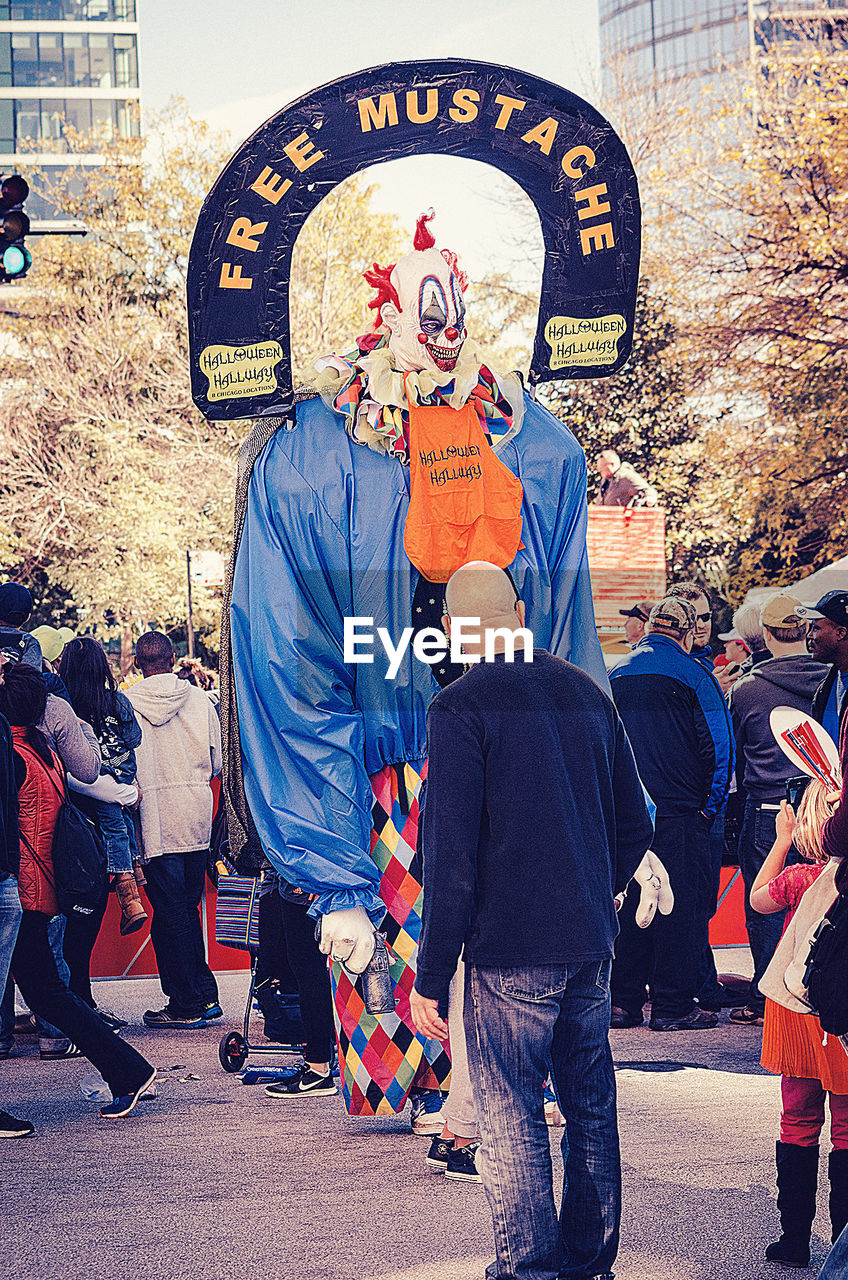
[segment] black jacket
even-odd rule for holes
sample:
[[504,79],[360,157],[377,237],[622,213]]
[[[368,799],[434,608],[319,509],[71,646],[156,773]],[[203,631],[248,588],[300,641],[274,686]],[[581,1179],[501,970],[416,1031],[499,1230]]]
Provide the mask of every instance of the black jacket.
[[480,966],[530,966],[575,963],[611,957],[618,929],[613,896],[626,886],[650,845],[653,830],[629,741],[612,701],[584,672],[542,650],[535,650],[533,663],[496,661],[480,664],[435,696],[428,713],[429,764],[423,824],[423,930],[415,985],[422,995],[444,1001],[464,942],[466,962]]
[[11,733],[8,722],[0,715],[0,880],[11,874],[17,876],[20,856],[20,845],[18,823],[18,790],[15,771],[16,758],[13,751]]

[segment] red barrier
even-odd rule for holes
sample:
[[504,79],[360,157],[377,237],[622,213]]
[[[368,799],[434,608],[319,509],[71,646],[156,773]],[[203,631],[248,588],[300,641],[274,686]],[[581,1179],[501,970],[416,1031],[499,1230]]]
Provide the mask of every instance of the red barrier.
[[[91,976],[100,978],[145,977],[156,976],[158,971],[149,933],[149,923],[135,933],[125,937],[120,937],[119,928],[121,913],[114,895],[110,895],[107,911],[92,957]],[[249,968],[249,955],[234,948],[220,947],[215,940],[215,908],[217,892],[207,881],[203,913],[209,963],[215,973],[231,972]],[[152,911],[142,888],[141,897],[149,916]]]
[[719,896],[719,906],[710,926],[710,943],[714,946],[748,946],[748,941],[745,923],[745,898],[743,881],[738,867],[722,867]]

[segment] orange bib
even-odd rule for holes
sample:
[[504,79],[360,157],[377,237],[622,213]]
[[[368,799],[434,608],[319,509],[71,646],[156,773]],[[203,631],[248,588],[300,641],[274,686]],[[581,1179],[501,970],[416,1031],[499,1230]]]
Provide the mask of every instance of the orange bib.
[[404,533],[404,547],[409,558],[429,582],[445,583],[458,568],[471,560],[485,560],[504,568],[512,563],[521,544],[523,487],[519,479],[497,458],[485,436],[473,405],[467,404],[458,411],[446,406],[409,406],[410,502]]

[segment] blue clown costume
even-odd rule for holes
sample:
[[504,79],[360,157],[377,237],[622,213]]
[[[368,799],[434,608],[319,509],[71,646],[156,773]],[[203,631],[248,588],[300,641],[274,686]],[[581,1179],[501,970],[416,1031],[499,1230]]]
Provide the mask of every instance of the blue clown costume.
[[[395,429],[379,451],[356,437],[356,362],[342,380],[348,395],[301,400],[287,429],[277,429],[255,461],[248,487],[246,515],[233,573],[230,629],[246,800],[264,852],[285,880],[316,897],[310,909],[315,916],[360,904],[379,922],[395,955],[396,1014],[370,1015],[364,1009],[359,983],[334,963],[333,984],[345,1103],[351,1114],[382,1114],[400,1111],[412,1086],[442,1087],[450,1066],[443,1046],[418,1035],[408,1010],[420,927],[420,872],[416,859],[418,797],[426,771],[426,711],[439,686],[437,671],[406,652],[395,679],[387,679],[388,658],[380,645],[373,646],[373,663],[345,664],[343,640],[345,618],[371,619],[397,642],[406,627],[433,623],[441,614],[443,584],[429,584],[409,560],[403,543],[410,498],[410,469],[404,456],[403,404],[386,414]],[[509,567],[537,645],[575,663],[607,689],[607,678],[595,628],[586,545],[586,466],[584,453],[566,426],[521,390],[512,392],[514,412],[507,412],[503,395],[480,392],[496,382],[483,365],[480,383],[469,392],[494,453],[522,485],[520,547]],[[425,403],[445,404],[454,386],[433,387]]]

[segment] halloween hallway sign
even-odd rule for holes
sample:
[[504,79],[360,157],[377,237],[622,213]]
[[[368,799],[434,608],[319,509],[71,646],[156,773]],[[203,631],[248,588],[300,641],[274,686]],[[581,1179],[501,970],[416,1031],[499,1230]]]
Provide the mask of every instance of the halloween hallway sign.
[[640,252],[640,208],[636,176],[624,146],[606,119],[593,107],[569,91],[518,70],[475,61],[443,60],[395,63],[355,73],[306,94],[267,121],[234,153],[203,205],[191,247],[187,279],[193,400],[208,419],[234,419],[286,413],[293,402],[289,326],[289,288],[293,246],[309,214],[335,186],[360,169],[412,155],[443,154],[489,163],[511,177],[533,201],[541,222],[545,251],[540,307],[529,381],[606,376],[623,366],[631,350]]

